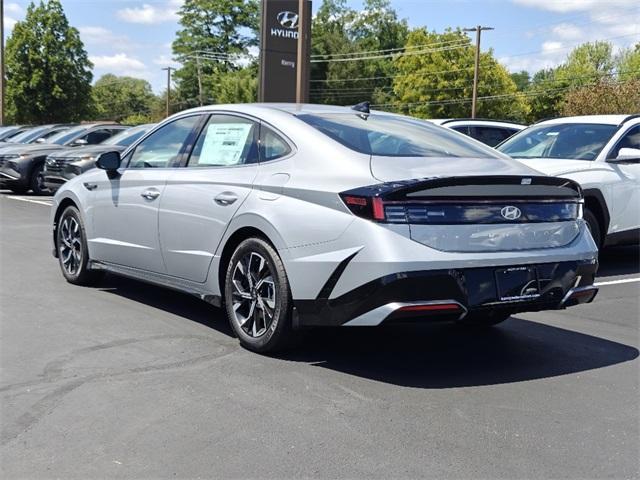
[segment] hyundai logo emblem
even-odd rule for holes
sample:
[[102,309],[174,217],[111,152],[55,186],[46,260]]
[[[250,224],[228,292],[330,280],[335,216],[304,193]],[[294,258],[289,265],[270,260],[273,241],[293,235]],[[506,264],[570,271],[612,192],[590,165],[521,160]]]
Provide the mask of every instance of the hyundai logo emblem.
[[289,11],[282,11],[277,14],[277,19],[280,24],[285,28],[292,29],[296,29],[298,26],[298,19],[299,17],[297,13]]
[[501,209],[501,213],[502,217],[508,220],[516,220],[521,217],[522,213],[520,209],[518,207],[512,206],[506,206]]

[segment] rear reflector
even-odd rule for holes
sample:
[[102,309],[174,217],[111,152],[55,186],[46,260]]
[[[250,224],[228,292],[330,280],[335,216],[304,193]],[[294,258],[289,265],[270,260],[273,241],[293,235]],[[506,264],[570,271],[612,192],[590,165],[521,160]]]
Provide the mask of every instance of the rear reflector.
[[433,311],[447,311],[451,312],[453,311],[457,312],[463,309],[459,305],[454,303],[445,303],[441,304],[435,304],[413,305],[401,307],[398,311],[405,312],[410,312]]

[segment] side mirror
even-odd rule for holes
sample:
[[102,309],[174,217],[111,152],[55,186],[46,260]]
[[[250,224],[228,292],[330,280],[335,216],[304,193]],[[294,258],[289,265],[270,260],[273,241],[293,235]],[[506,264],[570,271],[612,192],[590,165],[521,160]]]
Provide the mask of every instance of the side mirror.
[[640,163],[640,149],[632,148],[620,148],[618,155],[615,159],[608,160],[611,162],[627,162]]
[[88,145],[88,141],[85,139],[78,139],[73,142],[73,146],[84,146]]
[[41,137],[41,138],[36,139],[35,143],[36,143],[40,144],[45,143],[46,139]]
[[96,160],[96,167],[105,170],[109,173],[113,173],[120,167],[121,161],[120,153],[116,151],[112,151],[110,152],[106,152],[99,155]]

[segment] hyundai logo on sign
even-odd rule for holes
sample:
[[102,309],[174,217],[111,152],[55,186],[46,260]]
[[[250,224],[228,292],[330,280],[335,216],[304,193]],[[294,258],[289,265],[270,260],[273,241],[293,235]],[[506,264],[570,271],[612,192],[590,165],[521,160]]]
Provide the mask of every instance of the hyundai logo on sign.
[[298,14],[294,12],[288,11],[284,11],[279,13],[278,13],[277,17],[278,21],[284,28],[293,29],[297,28],[298,24]]
[[516,220],[521,217],[522,213],[520,209],[514,206],[506,206],[501,209],[501,216],[508,220]]
[[299,17],[297,13],[289,11],[282,11],[277,14],[277,22],[284,28],[271,28],[270,32],[272,36],[287,38],[298,39],[298,21]]

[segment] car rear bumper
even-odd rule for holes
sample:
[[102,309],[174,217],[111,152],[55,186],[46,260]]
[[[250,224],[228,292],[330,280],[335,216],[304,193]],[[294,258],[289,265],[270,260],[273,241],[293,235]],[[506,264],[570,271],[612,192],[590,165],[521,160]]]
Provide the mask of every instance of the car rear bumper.
[[521,312],[560,309],[579,304],[591,302],[597,293],[597,288],[593,286],[597,265],[595,260],[529,264],[526,268],[535,274],[537,285],[537,294],[515,299],[507,299],[499,294],[497,271],[525,268],[521,265],[424,271],[400,272],[376,279],[333,299],[298,300],[294,302],[295,311],[294,322],[296,327],[315,326],[373,326],[411,320],[425,321],[434,320],[458,320],[470,313],[498,313],[513,314]]

